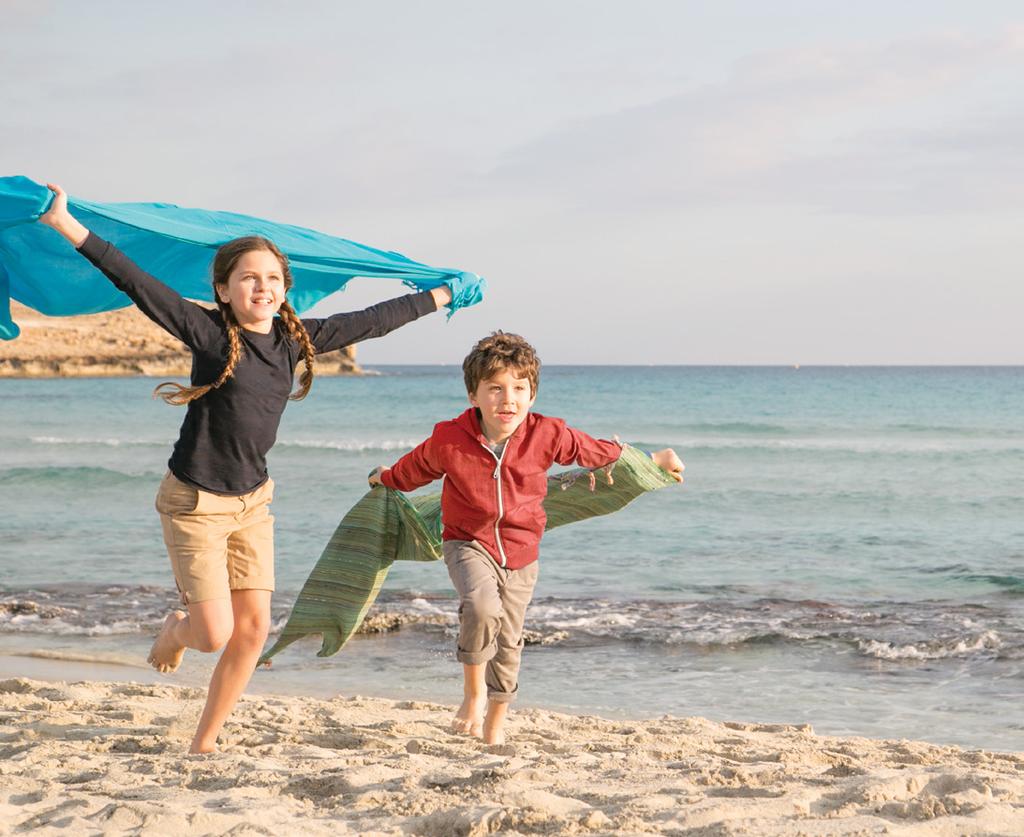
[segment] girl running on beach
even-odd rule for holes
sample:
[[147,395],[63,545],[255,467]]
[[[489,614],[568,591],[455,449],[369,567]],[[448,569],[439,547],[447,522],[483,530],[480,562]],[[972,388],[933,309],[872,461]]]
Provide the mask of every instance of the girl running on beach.
[[[285,298],[293,283],[287,259],[271,241],[255,236],[236,239],[221,246],[213,259],[213,291],[217,309],[209,310],[187,300],[144,271],[119,250],[90,231],[69,213],[66,193],[57,185],[47,184],[55,195],[50,208],[39,220],[59,232],[136,304],[143,313],[190,348],[193,357],[191,387],[167,382],[154,391],[169,403],[188,408],[156,500],[176,582],[186,610],[169,614],[152,647],[148,661],[162,673],[176,670],[187,647],[206,653],[224,649],[211,679],[206,703],[189,752],[214,752],[219,732],[252,675],[269,630],[271,594],[274,588],[272,486],[265,464],[287,402],[305,397],[312,383],[314,355],[383,335],[451,302],[451,290],[445,286],[393,299],[362,310],[320,319],[300,319]],[[292,393],[295,369],[300,358],[305,362],[298,389]]]

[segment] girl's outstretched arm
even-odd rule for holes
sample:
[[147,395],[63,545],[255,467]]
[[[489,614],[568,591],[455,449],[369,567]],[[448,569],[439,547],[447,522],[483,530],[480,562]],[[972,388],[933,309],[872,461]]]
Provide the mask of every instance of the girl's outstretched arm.
[[55,196],[48,211],[39,218],[39,222],[53,228],[69,241],[74,247],[79,248],[85,241],[89,234],[89,230],[69,213],[66,192],[57,184],[47,183],[47,187],[53,192]]
[[37,220],[57,231],[135,303],[142,312],[159,326],[191,348],[197,348],[218,341],[223,330],[211,317],[209,312],[182,297],[177,292],[144,271],[116,247],[100,238],[70,214],[67,194],[59,185],[47,183],[48,188],[55,194],[50,208]]
[[[368,339],[382,336],[420,317],[438,310],[452,302],[454,293],[448,284],[443,284],[430,290],[415,294],[410,294],[380,303],[361,311],[340,313],[326,318],[303,318],[303,323],[318,354],[335,350]],[[476,280],[479,285],[483,280]]]
[[339,313],[326,318],[307,318],[302,321],[318,354],[335,350],[369,339],[383,336],[412,321],[436,311],[445,301],[447,288],[443,287],[417,293],[407,294],[369,307],[361,311]]

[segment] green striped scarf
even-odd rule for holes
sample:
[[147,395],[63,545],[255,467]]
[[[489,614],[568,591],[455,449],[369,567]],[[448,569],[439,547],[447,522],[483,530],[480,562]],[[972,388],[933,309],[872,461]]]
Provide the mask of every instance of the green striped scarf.
[[[322,645],[317,656],[331,656],[341,649],[361,624],[380,591],[393,560],[434,561],[442,558],[441,539],[440,493],[410,497],[379,485],[368,492],[343,518],[306,581],[276,642],[259,660],[264,663],[293,642],[308,635],[322,634]],[[589,469],[576,469],[549,477],[545,506],[548,529],[619,510],[644,493],[671,485],[676,481],[656,465],[647,454],[627,445],[611,470],[614,484],[609,484],[599,469],[593,488]]]

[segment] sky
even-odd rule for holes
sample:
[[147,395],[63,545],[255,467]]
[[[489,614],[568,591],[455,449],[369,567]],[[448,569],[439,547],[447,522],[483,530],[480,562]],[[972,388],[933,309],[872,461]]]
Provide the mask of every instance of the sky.
[[[476,339],[496,329],[522,333],[547,364],[1024,364],[1021,231],[1024,209],[1024,7],[1019,2],[781,0],[521,2],[181,2],[162,4],[4,0],[0,14],[0,172],[60,183],[74,196],[97,201],[150,201],[241,212],[322,230],[435,265],[475,271],[490,283],[485,302],[450,319],[432,316],[358,348],[362,363],[459,363]],[[318,315],[359,308],[403,291],[395,281],[358,280],[313,310]]]

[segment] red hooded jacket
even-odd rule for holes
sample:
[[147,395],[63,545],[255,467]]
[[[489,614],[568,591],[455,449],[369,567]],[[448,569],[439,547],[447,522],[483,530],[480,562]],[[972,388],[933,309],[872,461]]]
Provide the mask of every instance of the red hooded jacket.
[[600,468],[618,460],[622,448],[617,442],[595,439],[566,425],[564,420],[531,412],[507,441],[500,460],[493,452],[482,431],[476,409],[472,407],[454,419],[438,423],[430,437],[379,475],[384,486],[408,492],[443,477],[441,508],[444,540],[477,540],[500,566],[518,570],[536,560],[546,521],[543,503],[547,490],[547,471],[555,463],[566,465],[575,463],[586,468]]

